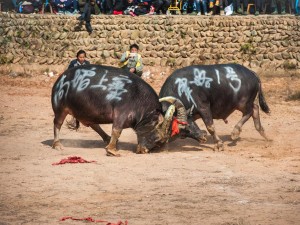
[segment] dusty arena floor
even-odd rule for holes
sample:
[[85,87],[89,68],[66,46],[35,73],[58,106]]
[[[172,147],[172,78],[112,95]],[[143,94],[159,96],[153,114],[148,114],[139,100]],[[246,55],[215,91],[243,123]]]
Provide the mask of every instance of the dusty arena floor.
[[[59,221],[64,217],[85,218],[90,217],[115,223],[128,221],[128,225],[181,225],[185,224],[222,225],[281,225],[300,224],[300,101],[285,101],[286,96],[300,89],[300,78],[296,76],[263,77],[263,86],[267,101],[272,111],[271,117],[261,112],[261,120],[267,134],[274,141],[270,142],[265,141],[254,128],[253,121],[249,120],[244,127],[239,140],[235,143],[230,142],[230,134],[241,115],[237,112],[228,118],[228,125],[221,121],[215,121],[217,131],[225,143],[225,150],[221,152],[214,152],[211,138],[204,144],[200,145],[191,139],[178,140],[151,154],[139,155],[134,153],[136,146],[136,134],[129,129],[123,131],[119,143],[119,147],[122,158],[106,157],[105,145],[97,134],[89,128],[83,127],[77,132],[62,128],[61,137],[65,150],[58,151],[51,148],[53,137],[53,115],[50,99],[51,87],[57,77],[37,76],[16,76],[12,74],[0,74],[0,81],[0,202],[0,224],[66,224],[85,224],[89,222],[69,220]],[[51,165],[69,156],[79,156],[87,160],[96,160],[96,163]],[[159,85],[154,79],[149,81],[158,91]],[[110,133],[111,126],[105,125],[104,129]],[[198,120],[198,124],[204,129],[202,121]]]

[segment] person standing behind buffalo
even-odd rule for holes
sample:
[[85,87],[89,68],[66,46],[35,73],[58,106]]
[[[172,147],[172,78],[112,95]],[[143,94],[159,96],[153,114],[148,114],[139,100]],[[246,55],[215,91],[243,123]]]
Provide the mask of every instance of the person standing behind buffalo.
[[130,46],[129,51],[124,52],[121,57],[120,62],[120,67],[132,73],[134,73],[140,77],[141,77],[143,68],[142,59],[140,54],[138,54],[139,48],[140,47],[136,44],[134,44]]
[[88,65],[91,63],[85,59],[86,57],[86,52],[83,50],[79,50],[77,53],[77,58],[71,61],[68,67],[68,69],[79,66],[84,65]]

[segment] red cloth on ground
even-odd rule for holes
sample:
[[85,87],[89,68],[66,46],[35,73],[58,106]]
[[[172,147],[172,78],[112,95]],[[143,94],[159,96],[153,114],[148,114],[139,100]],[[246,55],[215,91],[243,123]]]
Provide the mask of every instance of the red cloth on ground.
[[68,217],[64,217],[60,219],[60,221],[64,221],[69,219],[74,220],[81,221],[85,221],[97,223],[106,223],[106,225],[128,225],[128,223],[126,220],[124,223],[121,221],[116,222],[118,223],[113,223],[103,220],[96,220],[90,217],[84,218],[78,218]]
[[88,163],[97,162],[93,160],[92,161],[88,161],[80,157],[76,156],[71,156],[66,159],[62,159],[60,162],[54,163],[51,164],[53,165],[59,165],[69,163]]

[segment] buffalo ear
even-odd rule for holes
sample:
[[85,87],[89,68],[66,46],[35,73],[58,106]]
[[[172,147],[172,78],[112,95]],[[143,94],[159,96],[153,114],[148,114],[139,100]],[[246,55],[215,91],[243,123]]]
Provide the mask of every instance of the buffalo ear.
[[158,123],[156,127],[157,127],[157,128],[161,126],[164,121],[164,116],[161,114],[159,114],[158,121]]

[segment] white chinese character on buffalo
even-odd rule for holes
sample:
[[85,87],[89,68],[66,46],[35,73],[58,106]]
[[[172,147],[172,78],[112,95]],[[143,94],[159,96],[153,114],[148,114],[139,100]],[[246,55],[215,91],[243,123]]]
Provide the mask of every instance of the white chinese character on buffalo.
[[108,90],[109,92],[106,97],[107,100],[115,100],[119,101],[123,98],[119,97],[124,93],[128,91],[124,88],[126,83],[132,83],[132,81],[126,76],[120,75],[119,77],[115,77],[112,79],[112,83],[108,84]]

